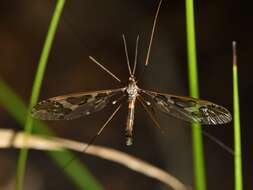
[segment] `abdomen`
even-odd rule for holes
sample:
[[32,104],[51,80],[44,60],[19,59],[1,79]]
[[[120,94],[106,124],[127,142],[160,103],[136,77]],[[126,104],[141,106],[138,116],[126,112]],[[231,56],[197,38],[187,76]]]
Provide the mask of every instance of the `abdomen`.
[[129,146],[133,144],[133,131],[134,117],[135,105],[136,97],[132,98],[129,98],[128,103],[128,112],[126,126],[126,134],[125,132],[126,140],[126,145]]

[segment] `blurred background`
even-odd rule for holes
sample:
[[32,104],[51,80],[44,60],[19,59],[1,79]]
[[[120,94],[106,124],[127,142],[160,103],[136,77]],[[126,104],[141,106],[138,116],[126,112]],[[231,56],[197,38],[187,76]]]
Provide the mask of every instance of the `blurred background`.
[[[122,86],[87,58],[91,54],[125,82],[128,78],[128,73],[121,35],[126,35],[130,58],[133,63],[136,36],[140,34],[140,43],[137,76],[142,72],[154,15],[158,4],[157,0],[109,0],[105,1],[91,0],[67,1],[50,56],[41,91],[40,99],[75,92],[115,88]],[[241,107],[241,114],[243,153],[244,189],[253,189],[252,178],[253,155],[249,153],[249,149],[253,142],[250,136],[253,132],[250,126],[252,95],[252,72],[253,67],[250,63],[252,56],[252,16],[250,6],[238,1],[195,1],[197,46],[199,75],[200,97],[224,106],[232,112],[232,63],[231,42],[235,39],[238,43],[239,78]],[[0,7],[0,77],[6,82],[28,103],[35,73],[49,23],[56,1],[44,0],[29,0],[23,1],[14,0],[10,1],[2,1]],[[126,117],[126,105],[97,140],[95,144],[111,147],[128,153],[149,162],[166,170],[189,186],[193,186],[192,150],[191,145],[191,128],[189,124],[162,114],[158,114],[161,126],[167,132],[163,133],[154,126],[151,120],[141,107],[137,105],[134,129],[134,145],[126,148],[124,133]],[[161,8],[156,32],[151,53],[150,64],[141,77],[139,83],[139,87],[156,91],[188,96],[185,14],[184,1],[164,1]],[[106,189],[114,190],[141,189],[167,189],[161,183],[113,163],[94,157],[81,154],[76,154]],[[30,151],[25,182],[26,190],[78,189],[73,184],[45,153],[37,151]],[[204,136],[206,169],[208,189],[222,190],[227,189],[233,189],[234,182],[233,163],[234,157]],[[94,115],[71,121],[46,122],[60,137],[86,142],[92,138],[110,115],[114,108],[110,107]],[[18,150],[0,150],[0,189],[6,190],[13,189]],[[233,129],[231,123],[223,126],[213,127],[205,127],[204,130],[221,140],[230,147],[233,147]],[[22,127],[0,106],[0,128],[10,128],[19,131]]]

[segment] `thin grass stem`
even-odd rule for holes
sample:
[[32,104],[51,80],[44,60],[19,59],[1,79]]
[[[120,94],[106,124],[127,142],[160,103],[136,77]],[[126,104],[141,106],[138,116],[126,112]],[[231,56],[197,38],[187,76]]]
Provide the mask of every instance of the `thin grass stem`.
[[[0,96],[0,104],[18,123],[23,127],[26,119],[27,109],[25,104],[18,95],[16,95],[14,91],[0,78],[0,87],[1,91]],[[77,188],[83,190],[103,190],[103,187],[101,185],[81,162],[76,157],[70,165],[72,166],[62,171],[66,173],[66,174],[72,181]],[[46,152],[49,157],[61,168],[65,167],[66,162],[69,158],[73,158],[74,155],[69,151],[65,151],[61,152]],[[35,121],[34,124],[33,131],[31,132],[38,134],[42,134],[46,136],[54,136],[54,134],[46,125],[39,121]]]
[[[195,98],[199,98],[198,78],[197,63],[197,58],[195,39],[195,33],[194,10],[194,1],[192,0],[186,0],[186,17],[187,37],[187,41],[188,63],[188,74],[189,80],[190,96],[194,97]],[[203,146],[201,130],[201,126],[196,124],[192,124],[193,157],[194,172],[195,188],[197,190],[206,190],[206,183],[205,168],[204,159]]]
[[[31,94],[29,106],[26,118],[25,127],[25,132],[26,134],[30,134],[32,130],[33,123],[33,119],[31,118],[30,113],[31,108],[35,105],[38,99],[44,74],[50,52],[53,42],[56,31],[65,2],[65,0],[58,0],[56,6],[48,31],[44,45],[40,58],[38,65],[37,71],[35,77]],[[27,158],[28,158],[28,149],[24,148],[20,150],[17,167],[16,182],[16,190],[22,190],[23,188],[25,171]]]
[[232,47],[233,45],[233,96],[234,116],[234,147],[235,151],[234,158],[235,180],[235,190],[243,190],[243,181],[242,166],[242,162],[241,143],[241,138],[240,119],[240,115],[239,96],[238,77],[237,62],[236,43],[237,42],[233,42]]

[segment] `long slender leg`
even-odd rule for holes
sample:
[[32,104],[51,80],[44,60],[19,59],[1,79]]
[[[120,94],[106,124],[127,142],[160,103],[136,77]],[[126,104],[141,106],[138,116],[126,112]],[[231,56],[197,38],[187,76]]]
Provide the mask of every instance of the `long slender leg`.
[[90,61],[91,60],[105,71],[115,79],[119,82],[121,83],[121,80],[110,71],[100,63],[94,58],[91,56],[89,56]]
[[150,39],[148,50],[145,63],[145,66],[148,66],[150,55],[151,48],[153,40],[155,30],[156,26],[157,19],[161,5],[162,4],[162,0],[160,0],[155,16],[154,20],[151,34]]
[[232,155],[234,155],[234,153],[233,149],[229,147],[220,140],[215,137],[209,133],[203,130],[201,131],[204,136],[208,137],[208,138],[219,146],[226,151]]
[[136,41],[135,53],[134,66],[133,71],[133,75],[135,75],[136,68],[138,57],[138,50],[139,40],[139,36],[138,34]]
[[127,46],[125,36],[123,33],[122,36],[124,45],[124,49],[125,51],[127,64],[129,72],[129,75],[132,75],[132,71],[130,65],[129,59]]
[[152,112],[152,110],[150,110],[150,109],[146,104],[141,96],[138,96],[137,99],[141,104],[146,112],[147,112],[153,122],[154,122],[155,126],[161,129],[161,127],[159,123],[157,118],[156,117]]
[[[118,112],[121,107],[121,104],[120,104],[111,115],[103,125],[100,129],[95,136],[93,136],[84,148],[82,152],[86,152],[89,147],[93,144],[98,136],[100,136],[100,135],[105,128],[108,124],[113,118],[117,112]],[[75,159],[74,155],[72,158],[67,161],[63,168],[64,169],[68,167],[71,163],[71,162],[75,160]]]
[[[98,132],[95,137],[99,136],[101,134],[104,129],[113,118],[117,112],[118,112],[121,107],[121,105],[119,105],[116,109],[104,124]],[[88,147],[87,146],[85,150],[87,150]]]

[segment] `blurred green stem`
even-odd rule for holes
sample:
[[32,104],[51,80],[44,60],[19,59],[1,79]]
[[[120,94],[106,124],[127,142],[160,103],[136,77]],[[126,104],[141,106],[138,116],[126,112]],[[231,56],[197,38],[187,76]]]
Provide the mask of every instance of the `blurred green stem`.
[[235,190],[243,190],[243,184],[242,165],[241,144],[241,140],[240,121],[240,117],[239,98],[238,79],[237,63],[236,46],[236,42],[233,42],[233,95],[234,115],[234,142],[235,154],[234,158],[235,178]]
[[[37,71],[33,85],[30,101],[27,115],[25,125],[25,133],[30,134],[32,129],[33,124],[33,120],[30,115],[30,111],[33,105],[34,106],[35,105],[38,99],[44,74],[47,62],[49,55],[53,42],[56,31],[65,2],[65,0],[58,0],[57,3],[49,28],[41,55],[39,62]],[[21,149],[19,156],[17,169],[16,184],[16,190],[21,190],[23,189],[24,177],[26,165],[26,163],[28,155],[28,149],[24,148],[25,149]]]
[[[194,4],[193,0],[186,0],[186,16],[187,36],[187,40],[188,62],[188,74],[189,80],[190,96],[195,98],[199,98],[198,77],[196,53],[195,37],[195,33],[194,10]],[[206,185],[205,168],[204,159],[203,146],[201,130],[201,126],[196,124],[192,124],[192,128],[193,158],[194,171],[195,189],[198,190],[206,190]]]
[[[6,83],[0,78],[0,87],[1,91],[0,96],[0,105],[23,127],[26,119],[27,109],[24,103]],[[80,162],[78,158],[75,158],[68,167],[63,170],[68,177],[72,180],[78,189],[87,190],[101,190],[104,188],[100,184],[92,175],[84,165]],[[46,152],[55,162],[60,168],[64,167],[69,159],[72,159],[74,155],[69,151],[64,151],[62,152]],[[54,134],[46,125],[39,121],[35,121],[33,126],[32,133],[47,135],[53,136]]]

